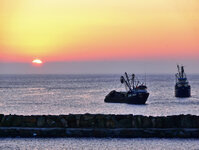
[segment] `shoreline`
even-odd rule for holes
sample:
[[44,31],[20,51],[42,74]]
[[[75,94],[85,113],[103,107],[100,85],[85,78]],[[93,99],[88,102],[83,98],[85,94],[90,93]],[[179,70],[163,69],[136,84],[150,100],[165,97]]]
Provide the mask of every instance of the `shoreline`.
[[199,116],[193,115],[182,115],[164,116],[160,116],[152,117],[154,116],[131,115],[93,114],[80,114],[58,115],[35,115],[30,116],[16,115],[6,115],[0,114],[0,137],[96,137],[101,138],[105,137],[124,138],[154,138],[152,137],[161,138],[199,138]]
[[163,129],[159,128],[155,129],[156,128],[118,128],[114,129],[100,128],[36,128],[16,127],[0,127],[0,137],[10,137],[31,138],[55,138],[68,137],[83,138],[81,137],[90,138],[92,137],[97,138],[199,138],[199,129],[197,128],[167,128]]

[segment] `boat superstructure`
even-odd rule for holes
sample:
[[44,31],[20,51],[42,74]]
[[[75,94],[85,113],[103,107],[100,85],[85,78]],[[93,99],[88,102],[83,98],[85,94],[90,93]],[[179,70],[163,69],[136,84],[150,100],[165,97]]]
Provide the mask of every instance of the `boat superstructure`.
[[177,65],[178,73],[177,72],[176,77],[175,92],[175,96],[178,97],[190,97],[191,95],[191,86],[190,86],[185,73],[184,70],[184,66],[181,66]]

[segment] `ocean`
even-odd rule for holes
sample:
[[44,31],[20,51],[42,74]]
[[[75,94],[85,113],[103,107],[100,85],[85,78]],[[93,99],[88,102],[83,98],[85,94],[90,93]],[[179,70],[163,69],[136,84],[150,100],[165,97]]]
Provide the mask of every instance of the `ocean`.
[[[174,97],[174,92],[175,76],[171,74],[150,74],[146,75],[140,74],[136,77],[141,81],[146,82],[150,96],[145,105],[113,104],[115,103],[104,103],[105,96],[112,90],[124,91],[125,90],[124,86],[120,83],[120,74],[97,74],[80,75],[74,74],[76,75],[0,75],[0,114],[33,115],[42,115],[79,114],[83,113],[100,114],[126,114],[154,116],[162,116],[184,114],[188,114],[199,115],[199,75],[193,74],[188,75],[188,79],[192,88],[191,91],[192,96],[189,98],[178,98]],[[0,141],[0,149],[199,149],[198,140],[196,139],[112,139],[72,138],[40,139],[3,138]]]

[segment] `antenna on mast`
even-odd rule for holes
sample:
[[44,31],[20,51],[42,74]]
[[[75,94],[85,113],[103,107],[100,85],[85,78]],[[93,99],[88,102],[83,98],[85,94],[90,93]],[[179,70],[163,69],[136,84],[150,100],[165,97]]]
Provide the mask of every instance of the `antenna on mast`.
[[184,66],[181,66],[181,67],[182,79],[184,76]]
[[132,82],[133,89],[135,89],[135,74],[132,74],[132,80],[131,78]]

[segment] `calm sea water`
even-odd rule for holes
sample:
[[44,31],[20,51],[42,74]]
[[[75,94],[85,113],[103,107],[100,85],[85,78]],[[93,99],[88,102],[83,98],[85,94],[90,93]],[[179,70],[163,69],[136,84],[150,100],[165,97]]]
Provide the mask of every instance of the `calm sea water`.
[[[32,115],[39,115],[48,114],[57,115],[62,114],[89,113],[118,114],[151,115],[155,116],[183,114],[192,114],[199,115],[199,75],[187,75],[192,88],[192,97],[180,99],[174,97],[174,89],[175,79],[174,75],[147,75],[146,81],[150,95],[146,105],[134,105],[122,104],[104,103],[104,98],[110,91],[115,89],[119,91],[124,90],[124,87],[119,83],[120,75],[0,75],[0,113],[5,114]],[[63,139],[59,138],[55,139],[0,139],[0,149],[199,149],[198,140],[189,139],[75,139],[71,138]],[[138,78],[142,81],[144,81],[144,75],[138,75]]]
[[[134,105],[124,104],[104,103],[104,98],[110,91],[115,89],[119,91],[124,90],[124,86],[119,83],[120,75],[0,75],[0,113],[7,114],[34,115],[53,114],[60,115],[58,114],[81,113],[91,113],[114,114],[135,114],[159,116],[160,115],[189,114],[194,114],[199,115],[199,75],[189,75],[188,78],[192,88],[192,97],[188,98],[174,98],[174,88],[175,80],[174,75],[147,75],[146,81],[150,95],[146,105]],[[138,75],[138,78],[142,81],[144,81],[144,75]]]
[[16,138],[12,139],[8,138],[6,139],[0,139],[0,149],[3,150],[36,150],[90,150],[197,150],[199,149],[198,140],[194,139],[152,139],[154,138],[148,139],[143,139],[139,138],[135,139],[115,139],[107,138],[98,139],[92,138],[78,138],[80,139],[72,138],[52,138],[48,139],[48,138],[44,139],[36,138],[38,139],[26,138],[28,139],[20,138]]

